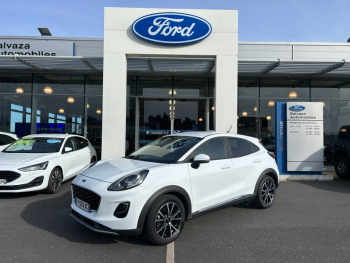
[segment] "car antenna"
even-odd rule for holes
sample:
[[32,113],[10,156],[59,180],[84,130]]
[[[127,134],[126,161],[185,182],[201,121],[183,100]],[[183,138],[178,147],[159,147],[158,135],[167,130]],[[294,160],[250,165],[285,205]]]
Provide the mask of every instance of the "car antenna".
[[227,132],[228,133],[229,133],[232,127],[232,124]]

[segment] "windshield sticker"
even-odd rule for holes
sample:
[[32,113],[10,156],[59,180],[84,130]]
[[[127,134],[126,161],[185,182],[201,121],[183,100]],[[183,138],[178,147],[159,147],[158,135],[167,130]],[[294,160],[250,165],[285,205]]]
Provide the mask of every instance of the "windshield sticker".
[[35,141],[36,140],[31,140],[24,139],[17,141],[10,146],[9,149],[11,151],[27,150],[31,150]]
[[47,143],[61,143],[61,140],[57,139],[49,139],[48,138]]

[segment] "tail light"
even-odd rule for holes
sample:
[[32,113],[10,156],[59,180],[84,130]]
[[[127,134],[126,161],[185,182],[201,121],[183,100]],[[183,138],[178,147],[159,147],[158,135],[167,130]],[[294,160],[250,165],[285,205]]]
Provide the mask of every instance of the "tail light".
[[273,152],[268,152],[268,153],[271,157],[275,159],[275,153]]

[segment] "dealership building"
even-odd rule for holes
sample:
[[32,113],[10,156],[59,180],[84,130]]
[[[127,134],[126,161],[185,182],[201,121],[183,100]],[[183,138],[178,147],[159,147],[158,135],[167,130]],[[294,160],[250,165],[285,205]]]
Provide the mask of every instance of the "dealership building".
[[[332,165],[331,153],[333,143],[341,126],[350,124],[350,43],[242,42],[238,42],[238,12],[234,10],[183,10],[123,8],[105,8],[104,39],[61,37],[0,36],[0,131],[15,133],[19,136],[35,133],[60,132],[81,134],[89,138],[104,158],[120,157],[163,135],[187,131],[213,131],[237,133],[260,138],[267,149],[273,150],[275,146],[275,102],[323,102],[324,158],[326,168]],[[196,33],[196,25],[202,25],[202,36],[188,40]],[[178,26],[190,19],[190,24]]]

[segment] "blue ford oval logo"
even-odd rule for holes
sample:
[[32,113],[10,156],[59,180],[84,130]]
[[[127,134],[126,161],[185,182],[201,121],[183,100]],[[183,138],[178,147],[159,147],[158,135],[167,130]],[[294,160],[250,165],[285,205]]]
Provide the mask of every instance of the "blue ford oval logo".
[[84,180],[83,178],[82,182],[86,182],[85,178]]
[[209,22],[199,17],[189,14],[170,12],[166,12],[162,13],[158,13],[147,15],[137,19],[133,24],[132,27],[133,32],[139,37],[145,40],[157,43],[172,45],[187,44],[197,42],[203,40],[211,34],[212,28]]
[[305,107],[301,105],[294,105],[288,108],[292,111],[301,111],[305,110]]

